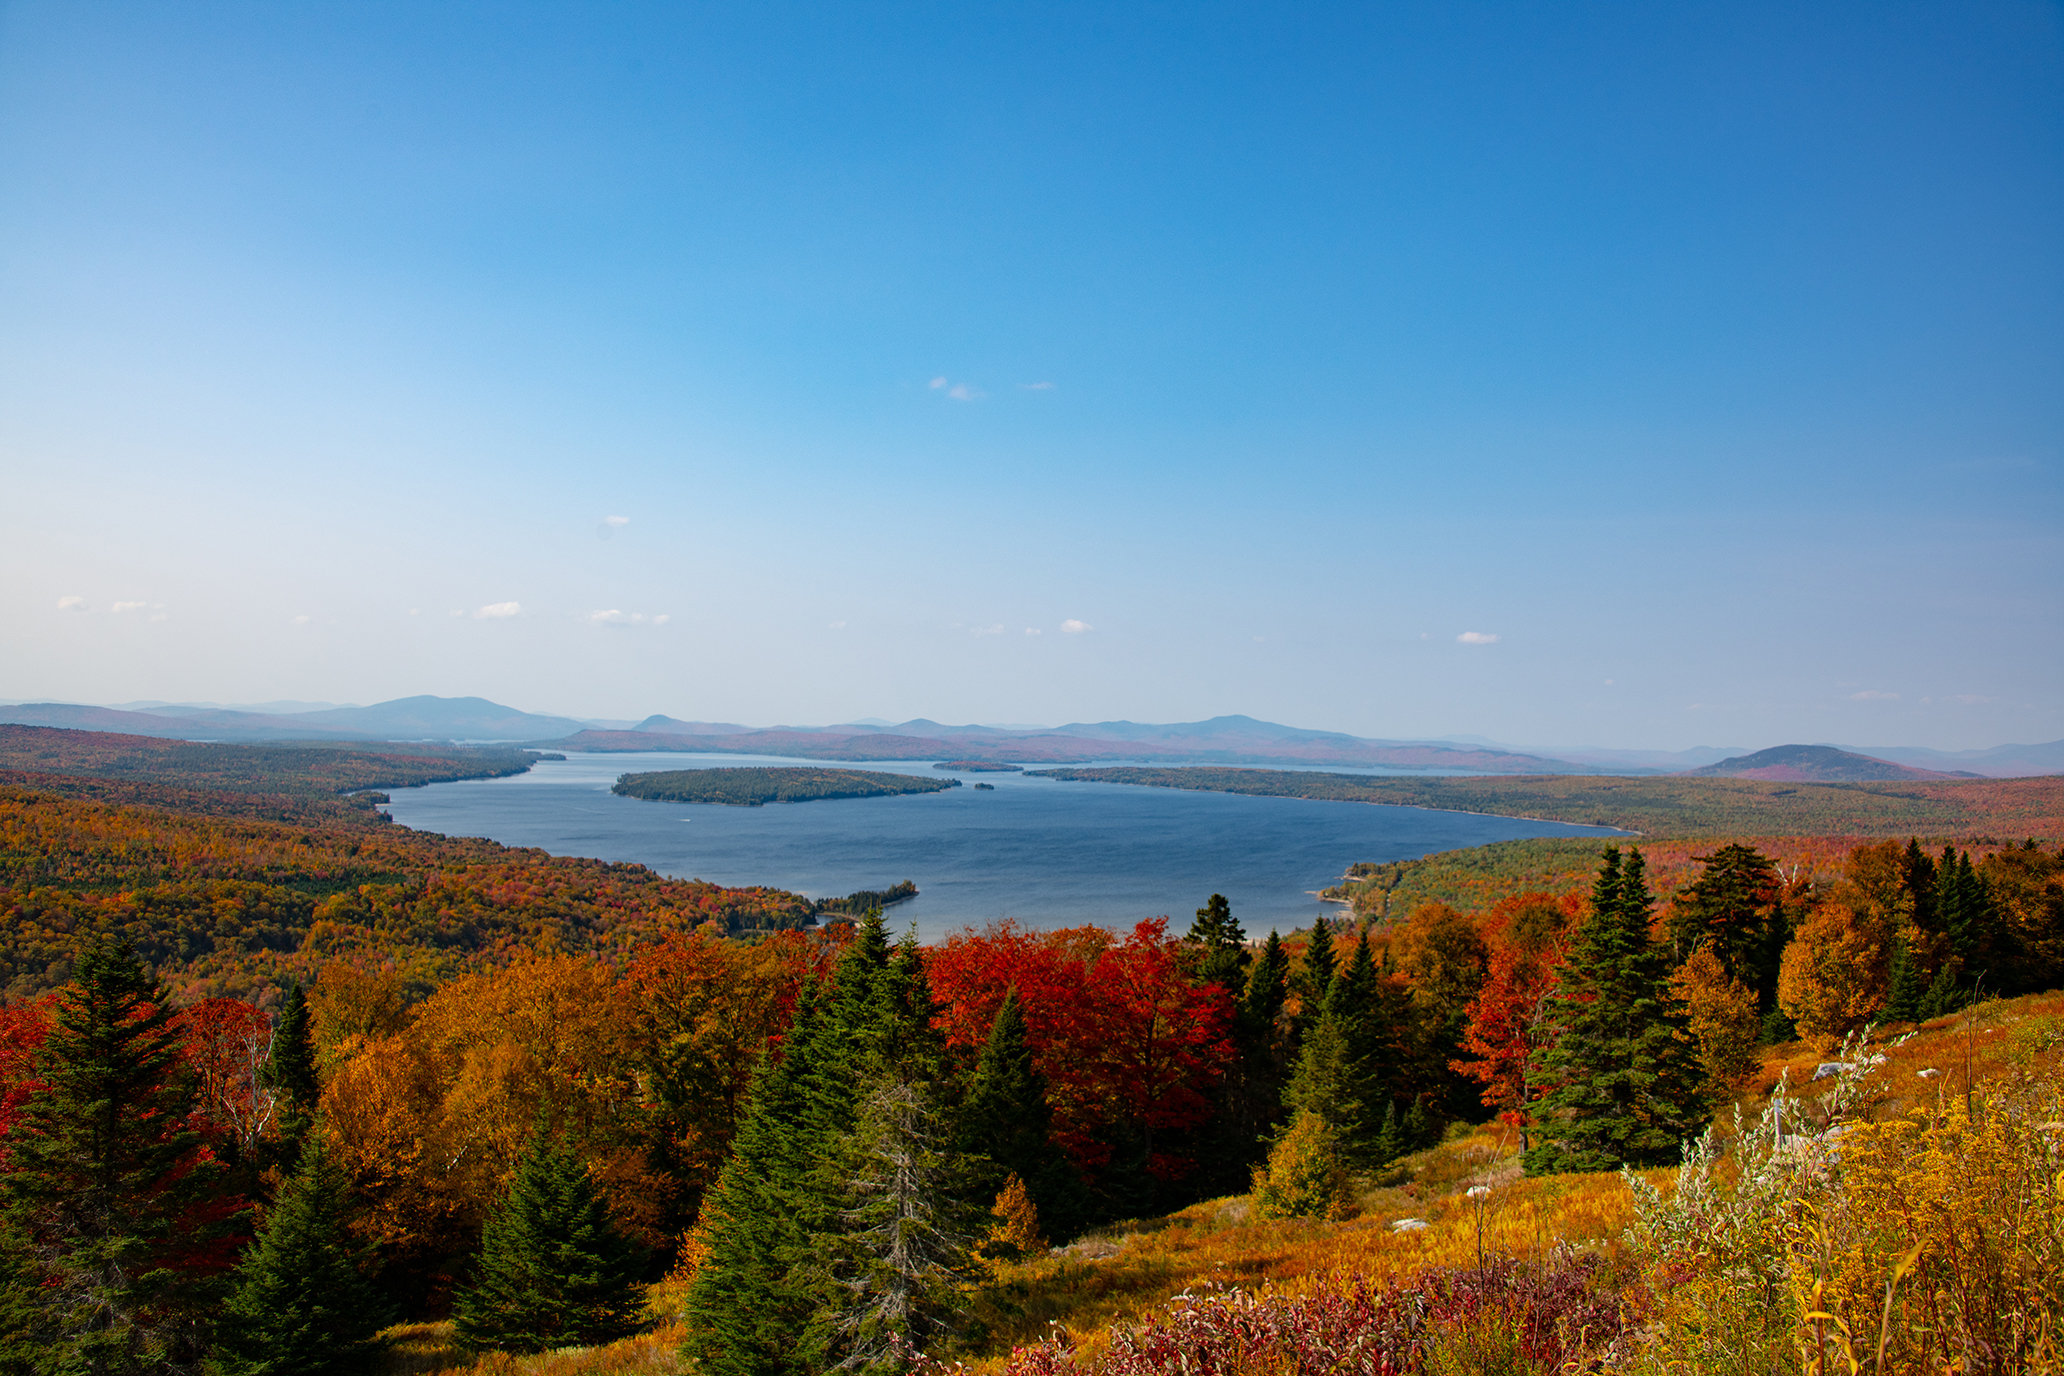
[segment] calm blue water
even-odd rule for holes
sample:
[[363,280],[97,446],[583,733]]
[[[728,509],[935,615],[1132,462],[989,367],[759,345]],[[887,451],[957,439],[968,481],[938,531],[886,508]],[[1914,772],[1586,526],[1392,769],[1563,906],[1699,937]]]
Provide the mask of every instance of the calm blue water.
[[[964,786],[935,794],[746,807],[651,802],[615,796],[609,788],[622,772],[756,764],[825,764],[821,761],[680,754],[571,755],[518,776],[392,791],[391,815],[410,827],[581,856],[642,863],[668,875],[734,885],[766,884],[822,898],[914,879],[921,895],[890,910],[897,929],[915,922],[924,941],[1006,916],[1038,928],[1093,923],[1122,927],[1144,918],[1170,914],[1180,930],[1213,891],[1226,894],[1250,934],[1307,925],[1318,915],[1339,911],[1313,897],[1355,861],[1380,862],[1511,838],[1612,833],[1596,828],[1408,808],[1048,780],[1007,773],[962,775]],[[928,762],[870,763],[854,767],[937,776]],[[972,789],[977,780],[994,784],[994,792]]]

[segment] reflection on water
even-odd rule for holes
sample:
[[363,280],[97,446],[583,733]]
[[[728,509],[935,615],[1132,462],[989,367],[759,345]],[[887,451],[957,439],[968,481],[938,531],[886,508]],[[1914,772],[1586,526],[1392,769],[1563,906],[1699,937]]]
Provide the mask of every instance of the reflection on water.
[[[744,807],[651,802],[619,797],[607,791],[620,773],[659,769],[828,762],[682,754],[575,755],[506,779],[448,783],[392,792],[391,815],[411,827],[576,855],[643,863],[662,873],[732,885],[767,884],[822,898],[914,879],[921,896],[890,910],[898,929],[915,922],[923,940],[1008,915],[1034,928],[1093,923],[1118,926],[1161,914],[1173,916],[1180,930],[1211,892],[1225,893],[1251,934],[1302,926],[1330,908],[1311,896],[1355,861],[1379,862],[1518,837],[1611,833],[1595,828],[1407,808],[1056,781],[1003,772],[963,776],[995,785],[993,792],[964,787],[926,795]],[[868,763],[855,768],[934,774],[929,762]]]

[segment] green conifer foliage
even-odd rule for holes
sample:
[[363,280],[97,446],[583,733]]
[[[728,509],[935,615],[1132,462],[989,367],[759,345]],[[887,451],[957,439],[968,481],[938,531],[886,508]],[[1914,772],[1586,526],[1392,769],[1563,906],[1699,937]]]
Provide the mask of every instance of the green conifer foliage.
[[1525,1167],[1531,1172],[1611,1169],[1619,1165],[1660,1165],[1676,1158],[1682,1142],[1703,1126],[1705,1087],[1670,988],[1665,953],[1649,940],[1651,902],[1638,849],[1623,862],[1616,846],[1604,852],[1588,913],[1578,925],[1550,1015],[1558,1036],[1540,1057],[1540,1079],[1554,1087],[1539,1105]]
[[308,1142],[291,1176],[283,1186],[257,1238],[236,1269],[234,1290],[224,1310],[218,1365],[224,1376],[331,1376],[361,1368],[374,1347],[371,1340],[386,1321],[385,1307],[358,1271],[345,1227],[346,1183],[317,1136]]
[[835,1148],[831,1158],[841,1183],[825,1229],[814,1236],[812,1257],[800,1268],[823,1297],[802,1334],[801,1355],[811,1371],[851,1371],[873,1376],[901,1373],[924,1344],[949,1331],[959,1303],[959,1289],[973,1276],[974,1217],[964,1201],[965,1185],[925,1086],[888,1072],[873,1083],[860,1104],[853,1129]]
[[98,939],[81,948],[73,982],[60,996],[53,1030],[37,1056],[36,1077],[43,1085],[9,1135],[8,1170],[0,1178],[0,1221],[31,1295],[24,1339],[35,1347],[38,1370],[106,1375],[162,1371],[199,1359],[209,1340],[209,1322],[230,1257],[227,1246],[241,1201],[224,1194],[225,1172],[189,1125],[196,1108],[196,1091],[160,993],[126,945]]
[[1237,1154],[1248,1162],[1282,1118],[1282,1098],[1289,1071],[1290,1040],[1282,1015],[1287,1000],[1290,966],[1279,936],[1272,930],[1248,977],[1247,987],[1236,1009],[1234,1036],[1239,1058],[1228,1081],[1226,1122],[1235,1143],[1244,1149]]
[[762,1056],[750,1103],[707,1207],[709,1251],[689,1292],[685,1311],[690,1330],[687,1351],[715,1376],[776,1376],[801,1369],[793,1364],[795,1337],[810,1311],[809,1300],[788,1282],[790,1268],[809,1251],[809,1234],[799,1226],[797,1206],[814,1164],[803,1125],[820,1020],[816,991],[806,988],[780,1060]]
[[1889,984],[1884,1016],[1893,1021],[1910,1022],[1919,1019],[1926,987],[1906,934],[1902,931],[1895,933],[1889,965]]
[[1299,1029],[1300,1033],[1316,1023],[1327,1001],[1336,971],[1337,960],[1330,922],[1323,918],[1315,922],[1299,975],[1298,982],[1304,1010]]
[[287,988],[273,1033],[272,1045],[261,1071],[261,1083],[275,1095],[274,1121],[279,1143],[279,1154],[283,1168],[291,1172],[304,1139],[314,1119],[320,1095],[309,1009],[302,986],[296,982]]
[[848,1185],[838,1145],[853,1132],[860,1095],[904,1054],[931,1055],[930,994],[919,958],[893,953],[879,909],[865,915],[820,995],[807,990],[780,1061],[764,1066],[711,1202],[710,1248],[688,1299],[689,1350],[713,1376],[803,1376],[809,1370],[796,1337],[832,1298],[814,1240],[838,1232],[835,1216]]
[[1304,1110],[1297,1115],[1270,1153],[1266,1167],[1253,1170],[1251,1188],[1254,1213],[1263,1219],[1292,1218],[1346,1219],[1354,1213],[1354,1197],[1350,1175],[1335,1130],[1319,1115]]
[[1217,983],[1237,1002],[1244,992],[1247,968],[1251,961],[1243,929],[1231,913],[1229,902],[1223,895],[1213,893],[1209,898],[1206,907],[1197,910],[1186,939],[1201,948],[1196,977],[1200,983]]
[[559,1347],[609,1342],[637,1331],[642,1303],[637,1248],[612,1224],[603,1198],[579,1155],[540,1130],[528,1146],[506,1197],[485,1227],[476,1278],[454,1296],[455,1331],[467,1348],[536,1353]]
[[1702,873],[1674,897],[1667,930],[1674,963],[1680,964],[1701,945],[1710,945],[1727,976],[1758,992],[1760,1012],[1775,1006],[1777,976],[1782,954],[1781,883],[1773,863],[1752,847],[1732,842],[1703,857]]
[[1371,1119],[1370,1107],[1359,1098],[1359,1083],[1351,1068],[1345,1028],[1331,1008],[1326,1009],[1304,1039],[1299,1062],[1286,1093],[1286,1104],[1293,1113],[1310,1113],[1325,1121],[1346,1151],[1353,1140],[1368,1138]]
[[967,1157],[972,1198],[995,1198],[1014,1172],[1022,1181],[1050,1238],[1066,1243],[1079,1231],[1086,1208],[1081,1182],[1071,1162],[1050,1137],[1051,1113],[1045,1081],[1034,1066],[1021,1004],[1014,989],[1007,993],[969,1083],[961,1108],[954,1146]]

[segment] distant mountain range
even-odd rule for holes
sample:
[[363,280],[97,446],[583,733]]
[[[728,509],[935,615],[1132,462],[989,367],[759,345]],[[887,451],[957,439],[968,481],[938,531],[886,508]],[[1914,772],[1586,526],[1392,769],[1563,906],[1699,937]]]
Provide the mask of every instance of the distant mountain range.
[[567,718],[521,712],[477,697],[453,698],[417,696],[366,706],[286,712],[166,706],[139,711],[53,703],[34,703],[0,707],[0,722],[113,732],[178,739],[229,741],[342,740],[421,741],[516,741],[564,736],[586,729],[590,723]]
[[192,740],[236,741],[407,741],[496,742],[599,752],[659,751],[762,754],[851,761],[946,757],[974,761],[1063,764],[1131,759],[1141,763],[1292,766],[1494,774],[1695,774],[1808,781],[1854,781],[2064,773],[2064,741],[1954,753],[1911,747],[1852,749],[1828,745],[1789,745],[1752,753],[1740,748],[1702,747],[1676,752],[1596,749],[1532,749],[1475,738],[1388,740],[1293,727],[1236,714],[1187,723],[1077,722],[1051,728],[945,724],[929,719],[757,728],[736,723],[691,721],[657,713],[634,723],[529,713],[477,697],[447,698],[423,695],[360,707],[277,703],[250,707],[141,703],[115,708],[49,702],[0,706],[0,722]]

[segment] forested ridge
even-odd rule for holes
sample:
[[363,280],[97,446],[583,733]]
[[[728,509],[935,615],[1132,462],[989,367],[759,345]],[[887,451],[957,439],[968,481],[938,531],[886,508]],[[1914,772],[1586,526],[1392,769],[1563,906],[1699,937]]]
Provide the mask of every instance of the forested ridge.
[[[1763,1334],[1751,1371],[1817,1372],[1797,1337],[1826,1306],[1876,1323],[1884,1271],[1844,1271],[1779,1226],[1803,1208],[1873,1258],[1915,1248],[1916,1295],[2022,1293],[2024,1321],[1972,1309],[1918,1311],[1885,1341],[1969,1372],[2031,1370],[2064,1313],[2064,1205],[2038,1125],[2054,1117],[2064,1020],[2015,1033],[2020,1079],[1965,1083],[1914,1130],[1871,1125],[1872,1104],[1928,1107],[1913,1067],[1893,1097],[1862,1095],[1878,1060],[1849,1041],[1873,1022],[1940,1028],[2064,983],[2064,851],[2035,843],[1834,842],[1776,857],[1739,839],[1654,848],[1593,840],[1488,866],[1444,902],[1388,884],[1389,909],[1295,933],[1251,933],[1216,894],[1188,922],[1034,932],[1003,922],[928,946],[895,941],[879,912],[805,929],[812,905],[792,895],[664,880],[646,870],[425,835],[366,818],[180,811],[172,781],[155,805],[0,788],[11,1000],[0,1012],[0,1362],[13,1370],[331,1372],[378,1359],[373,1342],[440,1345],[423,1367],[587,1345],[598,1364],[758,1376],[917,1371],[960,1357],[1006,1363],[1014,1375],[1720,1369],[1706,1333]],[[1847,1159],[1921,1173],[1945,1150],[1998,1152],[2002,1164],[1927,1190],[2014,1189],[2032,1229],[1943,1244],[1856,1176],[1839,1199],[1774,1160],[1790,1194],[1745,1196],[1720,1180],[1672,1203],[1610,1173],[1668,1171],[1735,1102],[1766,1103],[1791,1135],[1839,1127]],[[1123,1294],[1172,1296],[1171,1274],[1121,1254],[1154,1235],[1267,1239],[1281,1257],[1381,1255],[1348,1278],[1264,1266],[1197,1277],[1290,1287],[1244,1298],[1200,1284],[1165,1317],[1076,1352],[1046,1321],[1123,1314]],[[1804,1108],[1759,1076],[1799,1056],[1836,1064],[1836,1089]],[[1851,1290],[1733,1290],[1733,1255]],[[1504,1195],[1539,1201],[1534,1225],[1485,1226]],[[1574,1201],[1639,1225],[1616,1242],[1579,1221]],[[1481,1167],[1440,1184],[1462,1141]],[[1689,1244],[1737,1227],[1726,1257]],[[1412,1251],[1430,1216],[1449,1242]],[[2008,1065],[2003,1041],[1966,1064]]]
[[1902,837],[1912,835],[1942,839],[2021,838],[2064,840],[2064,776],[1919,782],[1816,784],[1723,778],[1590,776],[1586,775],[1391,777],[1261,769],[1198,766],[1040,769],[1030,773],[1045,778],[1470,811],[1621,829],[1662,838],[1813,836]]

